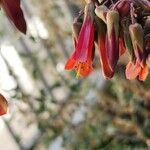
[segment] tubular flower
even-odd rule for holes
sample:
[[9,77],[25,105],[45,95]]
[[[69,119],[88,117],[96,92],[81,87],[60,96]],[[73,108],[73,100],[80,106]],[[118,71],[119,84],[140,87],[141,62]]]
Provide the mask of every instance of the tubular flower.
[[7,16],[12,22],[18,30],[25,34],[27,29],[26,22],[24,17],[23,12],[20,6],[20,0],[1,0],[0,3],[1,3],[1,7],[2,7]]
[[94,39],[94,30],[95,32],[94,23],[94,4],[91,2],[90,4],[89,2],[85,8],[85,14],[83,24],[81,28],[81,30],[78,37],[77,44],[73,53],[67,62],[64,69],[69,70],[75,69],[77,73],[77,77],[81,76],[84,77],[88,75],[93,69],[92,64],[93,47]]
[[139,63],[140,64],[143,66],[144,53],[143,52],[143,30],[141,25],[137,23],[133,24],[129,26],[129,31],[131,38],[132,42],[135,55],[135,56],[137,59],[137,60]]
[[7,113],[8,104],[4,96],[0,94],[0,116],[1,116]]
[[97,20],[97,30],[98,34],[97,41],[97,45],[99,52],[100,60],[102,71],[103,74],[106,79],[108,79],[112,78],[113,74],[114,76],[114,71],[112,71],[112,69],[110,67],[108,59],[108,54],[105,46],[106,40],[106,26],[101,20]]
[[107,30],[106,43],[106,47],[108,55],[108,59],[110,66],[112,70],[113,71],[118,61],[119,57],[119,14],[118,12],[114,10],[110,10],[110,12],[109,10],[106,17],[107,23]]
[[[135,25],[130,26],[129,28],[134,50],[135,63],[134,61],[130,61],[126,67],[126,78],[129,79],[135,79],[138,75],[139,80],[143,81],[147,78],[148,74],[148,65],[146,63],[146,58],[145,58],[147,54],[147,43],[145,40],[145,50],[143,47],[143,31],[141,31],[141,26],[137,25],[133,24]],[[140,29],[138,30],[135,29]]]

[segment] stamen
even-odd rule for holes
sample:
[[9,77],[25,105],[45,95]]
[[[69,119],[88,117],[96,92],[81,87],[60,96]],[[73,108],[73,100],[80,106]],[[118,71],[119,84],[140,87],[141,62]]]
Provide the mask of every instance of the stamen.
[[76,78],[78,79],[80,76],[80,72],[82,67],[82,63],[78,63],[80,64],[77,66],[77,71]]

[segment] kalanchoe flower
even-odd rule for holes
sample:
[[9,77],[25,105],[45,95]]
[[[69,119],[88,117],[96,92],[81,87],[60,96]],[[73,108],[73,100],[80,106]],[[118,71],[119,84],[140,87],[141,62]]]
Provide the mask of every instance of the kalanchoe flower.
[[145,58],[147,54],[146,49],[144,49],[143,44],[144,44],[143,41],[143,30],[142,30],[140,25],[136,23],[137,24],[132,25],[131,24],[129,28],[132,41],[132,43],[134,50],[134,59],[128,63],[128,65],[126,67],[126,78],[129,79],[135,79],[138,75],[139,79],[139,80],[143,81],[147,78],[148,74],[148,67],[146,63],[146,58]]
[[23,12],[20,6],[20,0],[1,0],[0,2],[1,6],[6,14],[8,18],[9,18],[19,31],[20,31],[25,34],[27,29],[26,22],[24,17]]
[[141,25],[137,23],[133,24],[132,23],[129,27],[129,31],[131,38],[134,51],[135,56],[139,64],[141,64],[141,66],[145,66],[143,65],[144,61],[143,63],[144,59],[144,54],[143,50],[144,52],[143,43],[144,45],[143,40],[143,30]]
[[83,24],[81,28],[81,29],[77,42],[77,44],[73,53],[67,62],[65,66],[65,69],[68,70],[76,69],[77,75],[77,76],[81,76],[84,77],[88,75],[93,69],[92,64],[93,51],[94,35],[95,30],[94,25],[94,3],[92,2],[86,5],[84,13],[84,19]]
[[106,24],[104,24],[104,22],[98,18],[94,19],[96,20],[97,30],[97,41],[96,41],[99,52],[100,61],[101,65],[102,72],[105,78],[108,79],[112,78],[114,74],[114,72],[110,67],[108,59],[108,55],[107,50],[105,46],[106,40],[106,32],[107,34],[106,30],[107,32]]
[[119,13],[117,11],[113,10],[109,10],[106,17],[107,23],[107,32],[106,43],[106,47],[108,55],[108,59],[110,66],[112,70],[113,71],[118,61],[119,57]]
[[5,98],[1,93],[0,96],[0,116],[1,116],[7,113],[8,104]]

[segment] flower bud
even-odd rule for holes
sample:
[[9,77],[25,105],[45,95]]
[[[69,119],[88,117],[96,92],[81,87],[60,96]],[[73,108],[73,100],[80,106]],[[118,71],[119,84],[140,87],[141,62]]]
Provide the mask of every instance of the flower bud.
[[108,52],[108,58],[110,65],[113,71],[118,61],[119,57],[119,13],[117,11],[113,10],[109,10],[106,17],[107,23],[107,31],[106,44],[106,48]]

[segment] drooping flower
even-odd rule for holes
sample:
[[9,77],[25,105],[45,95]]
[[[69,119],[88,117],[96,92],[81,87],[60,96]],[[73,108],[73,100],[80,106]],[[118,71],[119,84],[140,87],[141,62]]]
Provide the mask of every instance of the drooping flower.
[[139,79],[139,80],[143,81],[147,78],[148,74],[148,67],[146,63],[146,59],[147,55],[146,49],[144,49],[143,44],[144,44],[143,39],[143,29],[142,31],[141,26],[136,23],[137,24],[131,25],[130,25],[129,29],[131,38],[134,51],[134,59],[131,61],[130,61],[126,67],[126,78],[129,79],[135,79],[137,76]]
[[1,116],[7,113],[8,103],[4,96],[1,94],[0,95],[0,116]]
[[113,72],[113,70],[114,70],[119,58],[119,13],[117,11],[113,10],[109,10],[106,17],[107,23],[107,30],[106,43],[106,47],[108,55],[108,59],[110,66]]
[[77,44],[73,53],[67,62],[64,69],[69,70],[75,69],[77,73],[77,76],[81,76],[84,77],[88,75],[93,69],[92,64],[93,51],[94,37],[95,28],[94,27],[94,3],[92,2],[86,5],[84,13],[84,20],[82,25],[81,30],[78,37]]
[[112,78],[113,74],[114,76],[114,72],[110,67],[110,65],[108,59],[108,55],[105,43],[106,43],[106,36],[107,30],[106,25],[101,19],[97,18],[96,17],[97,33],[97,41],[96,41],[99,52],[99,56],[101,65],[102,72],[105,78],[108,79]]
[[133,47],[135,56],[139,64],[141,64],[141,66],[143,66],[144,56],[144,51],[143,53],[144,49],[143,45],[144,45],[143,41],[144,43],[143,38],[143,30],[141,25],[137,23],[133,24],[132,23],[129,27],[129,31],[132,42]]
[[23,12],[20,6],[20,0],[1,0],[0,2],[1,6],[9,19],[10,19],[15,26],[18,30],[25,34],[27,29],[26,22],[24,17]]

